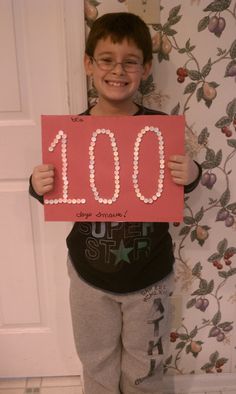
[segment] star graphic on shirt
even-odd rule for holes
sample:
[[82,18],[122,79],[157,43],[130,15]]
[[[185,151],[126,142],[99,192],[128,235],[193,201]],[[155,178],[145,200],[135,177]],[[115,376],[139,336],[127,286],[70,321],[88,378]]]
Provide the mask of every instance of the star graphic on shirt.
[[131,263],[130,262],[128,255],[133,248],[126,248],[124,245],[124,243],[122,239],[121,241],[118,249],[112,250],[111,251],[116,257],[115,265],[116,265],[121,261],[126,261],[127,263]]

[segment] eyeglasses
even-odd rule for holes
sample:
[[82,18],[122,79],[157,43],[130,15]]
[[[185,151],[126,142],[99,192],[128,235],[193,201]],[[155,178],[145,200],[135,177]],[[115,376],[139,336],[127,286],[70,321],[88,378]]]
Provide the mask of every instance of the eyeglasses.
[[97,64],[98,68],[102,70],[103,71],[109,71],[113,70],[116,66],[118,64],[120,64],[125,71],[133,73],[134,72],[138,72],[143,65],[143,63],[141,63],[135,60],[131,59],[124,60],[123,62],[117,62],[110,58],[104,58],[96,59],[93,57],[91,57],[91,60],[96,62],[95,63]]

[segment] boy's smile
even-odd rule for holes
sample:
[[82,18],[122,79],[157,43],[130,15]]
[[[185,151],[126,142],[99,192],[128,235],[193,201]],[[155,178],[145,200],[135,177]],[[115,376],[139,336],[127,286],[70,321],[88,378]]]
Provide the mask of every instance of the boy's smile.
[[85,54],[85,66],[87,74],[93,78],[93,82],[99,97],[99,101],[94,108],[94,112],[104,115],[108,115],[112,107],[116,109],[115,113],[128,114],[132,114],[136,107],[132,101],[138,89],[142,79],[146,79],[150,71],[151,63],[143,64],[143,56],[142,52],[133,41],[129,41],[125,39],[121,42],[113,43],[109,36],[108,38],[99,40],[92,58]]

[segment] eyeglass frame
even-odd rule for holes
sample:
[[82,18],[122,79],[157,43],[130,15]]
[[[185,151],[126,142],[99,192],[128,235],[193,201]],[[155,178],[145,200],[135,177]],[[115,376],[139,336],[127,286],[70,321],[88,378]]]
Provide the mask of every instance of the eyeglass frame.
[[[92,56],[90,56],[90,60],[93,62],[94,61],[99,69],[103,71],[111,71],[119,64],[120,64],[125,72],[129,72],[134,73],[139,71],[138,67],[137,70],[133,71],[128,70],[126,69],[127,63],[126,65],[124,61],[122,62],[118,62],[112,61],[111,63],[112,67],[107,69],[105,64],[105,68],[101,67],[101,64],[99,64],[99,60],[101,61],[102,59],[96,59]],[[133,63],[133,65],[136,65],[140,67],[140,68],[144,66],[144,63],[142,63],[136,62],[138,63]],[[107,66],[109,66],[108,63]]]

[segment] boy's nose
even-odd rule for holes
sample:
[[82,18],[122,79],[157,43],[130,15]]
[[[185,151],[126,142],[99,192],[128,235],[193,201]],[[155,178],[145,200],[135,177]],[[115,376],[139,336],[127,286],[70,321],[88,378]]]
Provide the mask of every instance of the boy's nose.
[[124,74],[125,72],[123,64],[118,62],[118,64],[117,62],[112,70],[113,73]]

